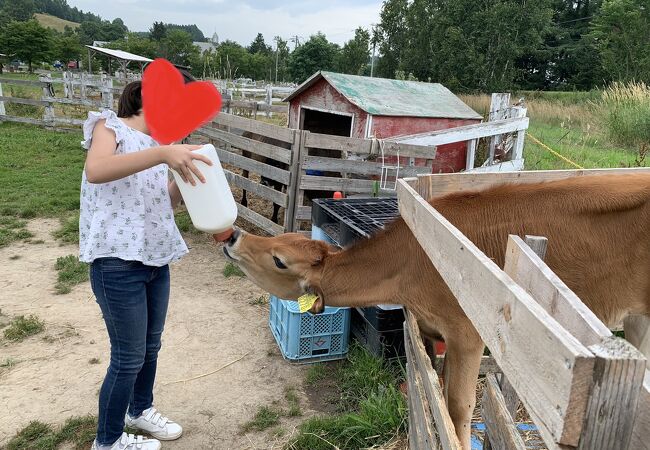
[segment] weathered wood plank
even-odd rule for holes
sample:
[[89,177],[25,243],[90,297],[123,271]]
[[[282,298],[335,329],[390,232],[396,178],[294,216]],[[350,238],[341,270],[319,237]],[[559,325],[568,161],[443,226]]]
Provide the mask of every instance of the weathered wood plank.
[[[299,188],[303,190],[341,191],[353,193],[372,193],[374,181],[370,180],[343,178],[328,177],[307,175],[302,175],[300,181]],[[380,194],[386,196],[394,196],[396,192],[387,190],[379,190]]]
[[457,142],[461,142],[484,137],[498,135],[528,129],[529,117],[508,119],[463,126],[430,132],[407,136],[402,136],[388,139],[389,141],[414,145],[429,146],[438,146]]
[[609,169],[565,170],[528,171],[491,173],[477,173],[469,172],[442,174],[422,175],[418,176],[418,194],[427,199],[452,193],[480,190],[506,183],[532,183],[564,179],[579,176],[585,176],[645,172],[650,172],[650,168],[630,168],[620,169],[615,168]]
[[473,139],[468,141],[467,142],[466,167],[467,172],[474,169],[475,161],[476,149],[478,145],[478,139]]
[[525,450],[526,446],[518,431],[511,415],[508,409],[494,374],[490,373],[486,375],[486,381],[481,404],[482,410],[482,416],[486,426],[486,434],[489,438],[491,447],[496,450]]
[[634,424],[637,413],[637,408],[646,369],[646,358],[628,342],[616,337],[610,337],[599,344],[588,347],[596,356],[596,362],[594,371],[593,388],[590,394],[582,437],[578,450],[624,450],[635,447],[629,447]]
[[83,124],[83,120],[78,119],[74,119],[54,118],[54,120],[46,121],[42,119],[38,119],[5,115],[4,116],[0,116],[0,120],[4,121],[15,122],[30,124],[34,125],[52,127],[52,126],[65,125],[79,126]]
[[504,271],[525,290],[556,320],[585,346],[600,344],[604,338],[612,337],[612,333],[592,312],[520,237],[511,235],[508,240],[506,251],[506,262],[504,266]]
[[278,161],[289,164],[292,157],[291,150],[269,144],[241,136],[219,129],[206,127],[202,127],[194,132],[197,134],[221,141],[234,147],[244,150]]
[[75,99],[63,98],[51,97],[43,97],[43,101],[51,103],[64,104],[68,105],[83,106],[88,107],[99,108],[103,107],[102,102],[100,101],[85,99]]
[[[296,210],[304,205],[305,199],[305,192],[300,186],[302,179],[305,175],[303,170],[300,167],[305,157],[308,153],[308,149],[305,146],[305,140],[308,133],[307,131],[302,130],[297,133],[299,133],[299,137],[294,149],[294,158],[297,158],[298,170],[293,171],[295,182],[294,186],[295,192],[295,208]],[[300,221],[296,219],[296,212],[294,212],[294,219],[292,227],[293,231],[296,231],[300,229]]]
[[256,226],[262,229],[272,235],[276,235],[284,233],[284,228],[261,215],[245,207],[238,203],[237,202],[238,216],[244,219]]
[[517,160],[507,161],[491,165],[473,168],[470,172],[473,173],[501,173],[514,172],[523,170],[524,166],[524,159],[515,159]]
[[[334,172],[349,173],[368,176],[373,175],[381,176],[382,164],[372,161],[350,160],[346,159],[311,156],[306,156],[302,165],[303,170],[318,170]],[[419,174],[427,174],[431,173],[431,167],[404,166],[399,169],[399,176],[410,177],[416,176]]]
[[288,106],[278,105],[268,105],[254,101],[238,100],[224,100],[222,106],[223,109],[233,109],[231,108],[249,109],[255,113],[262,110],[269,110],[276,113],[288,113]]
[[288,143],[293,143],[293,130],[258,121],[253,120],[222,112],[213,119],[213,123],[224,126],[227,126],[265,136]]
[[[412,396],[407,394],[407,405],[409,414],[408,417],[408,436],[409,450],[419,450],[420,446],[421,446],[418,437],[418,431],[416,428],[417,424],[416,420],[416,413],[415,408]],[[413,369],[409,367],[408,361],[406,364],[407,384],[412,383],[410,373]]]
[[557,442],[575,446],[579,442],[594,366],[594,355],[553,319],[541,306],[436,210],[426,202],[406,183],[399,181],[398,192],[400,213],[490,350],[493,356],[520,396],[529,411],[533,411],[542,419],[538,426],[548,428]]
[[287,205],[284,216],[284,224],[286,232],[291,232],[295,231],[295,220],[296,200],[298,185],[298,178],[300,174],[300,143],[302,136],[302,132],[293,129],[293,141],[291,145],[292,160],[289,168],[290,174],[290,182],[286,189],[287,197]]
[[646,370],[643,385],[640,393],[636,416],[632,431],[632,435],[630,441],[629,449],[650,450],[650,439],[647,438],[650,436],[650,370]]
[[290,173],[286,170],[281,169],[249,158],[244,157],[220,148],[216,147],[217,152],[221,163],[229,164],[247,170],[257,173],[262,176],[282,183],[288,185],[290,178]]
[[15,79],[6,77],[0,77],[0,83],[8,84],[23,85],[39,87],[42,87],[48,83],[45,83],[40,81]]
[[282,207],[286,207],[287,202],[287,198],[286,194],[264,185],[250,180],[240,175],[234,173],[228,170],[224,169],[225,174],[228,182],[251,193],[277,204]]
[[3,102],[9,103],[22,104],[40,106],[45,106],[49,104],[48,102],[41,100],[16,97],[0,96],[0,101]]
[[[506,407],[512,418],[515,418],[518,408],[520,400],[514,388],[505,375],[502,375],[499,385],[505,402]],[[542,261],[545,257],[548,241],[545,237],[535,236],[526,236],[524,242]],[[518,277],[507,271],[509,270],[503,270],[509,275],[521,286],[521,283],[518,282]],[[534,298],[534,294],[527,290]],[[562,325],[565,325],[561,322],[558,322]]]
[[455,428],[448,412],[438,377],[432,366],[423,344],[417,323],[413,315],[405,310],[405,320],[404,324],[405,332],[405,344],[409,351],[409,362],[413,364],[416,369],[416,377],[422,380],[422,384],[431,415],[434,419],[439,439],[442,446],[445,450],[462,449],[459,441],[456,435]]
[[[330,135],[307,132],[305,146],[309,148],[314,148],[340,151],[348,154],[353,153],[363,155],[378,155],[381,153],[379,141],[375,140]],[[412,157],[428,159],[434,159],[436,155],[436,151],[435,147],[392,142],[386,139],[383,143],[385,155],[390,155],[394,156],[398,154],[405,157]]]
[[[489,122],[506,119],[509,112],[508,110],[510,105],[510,93],[492,93],[491,98],[491,103],[489,115]],[[488,150],[488,163],[491,165],[494,159],[496,146],[502,142],[502,135],[496,135],[491,137],[490,136]]]
[[309,206],[299,206],[296,208],[295,219],[295,220],[306,221],[311,221],[312,208]]

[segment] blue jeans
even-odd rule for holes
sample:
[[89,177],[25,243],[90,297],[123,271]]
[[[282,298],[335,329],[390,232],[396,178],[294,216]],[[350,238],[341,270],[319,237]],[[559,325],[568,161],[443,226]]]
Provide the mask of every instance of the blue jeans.
[[124,429],[124,418],[127,411],[133,416],[138,416],[153,404],[153,390],[159,349],[167,311],[170,287],[169,266],[151,267],[136,261],[127,261],[116,258],[100,258],[91,263],[90,274],[92,289],[100,306],[109,336],[111,348],[110,364],[100,391],[97,441],[99,445],[111,445],[120,438]]

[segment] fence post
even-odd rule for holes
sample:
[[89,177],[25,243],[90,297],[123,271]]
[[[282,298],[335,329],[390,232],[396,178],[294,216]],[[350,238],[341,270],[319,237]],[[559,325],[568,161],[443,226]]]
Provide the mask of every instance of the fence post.
[[113,93],[112,89],[113,87],[113,78],[109,77],[105,77],[102,83],[101,100],[102,98],[102,106],[108,109],[113,110],[114,106]]
[[[52,88],[52,81],[51,74],[47,74],[39,77],[39,81],[46,83],[43,87],[42,92],[42,100],[47,101],[47,99],[55,95],[54,94]],[[55,118],[55,114],[53,104],[50,102],[48,102],[44,109],[43,118],[44,122],[53,122]]]
[[[523,158],[523,150],[526,131],[522,130],[517,132],[513,149],[511,160],[518,160]],[[519,106],[511,108],[512,112],[511,116],[514,118],[518,118],[525,117],[527,113],[527,108],[522,106]]]
[[284,222],[285,232],[292,232],[296,231],[295,224],[295,217],[297,205],[296,201],[300,170],[300,151],[302,139],[302,132],[299,130],[294,130],[294,136],[292,146],[291,145],[292,156],[290,168],[290,182],[287,188],[287,205],[285,209],[285,215]]
[[82,100],[86,100],[86,75],[83,71],[80,75],[80,96]]
[[[0,116],[2,116],[6,115],[6,113],[4,101],[0,101]],[[0,81],[0,97],[3,96],[2,84]]]
[[300,223],[297,219],[298,211],[301,206],[303,206],[305,194],[304,190],[300,188],[303,172],[303,160],[307,153],[307,148],[305,147],[306,137],[309,132],[304,130],[299,130],[300,137],[298,146],[296,176],[294,200],[295,205],[294,208],[294,218],[292,231],[298,232]]
[[[510,93],[493,93],[491,99],[491,103],[488,121],[502,120],[500,119],[506,119],[510,101]],[[488,165],[494,164],[493,163],[496,148],[502,141],[502,135],[494,135],[489,142],[489,148]]]
[[266,116],[268,117],[272,117],[271,106],[272,106],[273,96],[273,86],[269,84],[269,85],[266,86],[266,96],[265,100],[267,105],[267,111]]
[[473,139],[468,141],[467,142],[466,167],[465,171],[469,171],[474,169],[475,160],[475,156],[478,140],[479,139]]

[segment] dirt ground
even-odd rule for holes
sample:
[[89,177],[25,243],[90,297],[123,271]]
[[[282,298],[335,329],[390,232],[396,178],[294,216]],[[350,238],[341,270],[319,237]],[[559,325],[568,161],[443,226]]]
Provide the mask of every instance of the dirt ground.
[[[255,305],[254,300],[265,294],[246,279],[222,277],[225,261],[220,251],[205,235],[185,237],[191,252],[181,262],[172,265],[172,292],[154,394],[156,407],[184,426],[185,434],[179,441],[163,443],[166,449],[279,449],[303,419],[315,413],[310,407],[302,386],[306,368],[288,363],[282,358],[268,327],[268,306]],[[50,235],[58,226],[58,220],[33,220],[28,227],[35,235],[34,240],[45,240],[42,244],[19,243],[0,249],[0,308],[5,319],[12,316],[34,314],[46,321],[45,331],[18,343],[0,340],[0,362],[12,359],[17,363],[11,368],[0,368],[0,448],[20,429],[33,420],[59,425],[69,417],[97,413],[98,392],[109,360],[108,339],[100,313],[88,283],[78,285],[67,295],[54,295],[55,274],[54,263],[58,257],[78,253],[75,245],[60,246]],[[271,430],[240,435],[240,426],[251,419],[260,406],[283,400],[287,387],[295,387],[304,416],[296,419],[281,419],[286,435],[279,439],[274,437]],[[181,381],[214,371],[236,360],[233,364],[215,373],[190,381]],[[90,364],[93,358],[99,358],[99,364]]]

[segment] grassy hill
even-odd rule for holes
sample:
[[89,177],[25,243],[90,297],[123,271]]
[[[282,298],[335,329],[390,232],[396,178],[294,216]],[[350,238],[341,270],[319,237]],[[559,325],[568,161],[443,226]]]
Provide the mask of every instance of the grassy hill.
[[33,17],[37,19],[41,26],[54,29],[62,33],[67,25],[68,26],[74,29],[78,27],[79,23],[74,22],[66,20],[47,14],[36,13]]

